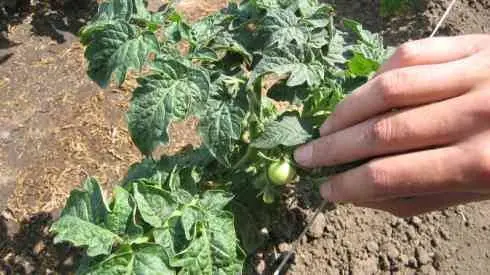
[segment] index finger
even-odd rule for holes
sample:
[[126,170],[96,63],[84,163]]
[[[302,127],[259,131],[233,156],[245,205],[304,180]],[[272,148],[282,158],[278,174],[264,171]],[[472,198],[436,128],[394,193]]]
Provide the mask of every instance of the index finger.
[[[416,57],[411,59],[394,56],[387,64],[384,72],[360,87],[338,104],[333,112],[320,129],[321,135],[327,135],[353,125],[394,108],[406,107],[419,105],[454,97],[466,92],[482,77],[488,77],[488,72],[473,70],[474,63],[488,58],[486,52],[479,50],[485,48],[480,44],[487,44],[490,40],[490,35],[480,36],[469,36],[467,43],[477,43],[473,46],[463,45],[457,50],[457,43],[441,47],[447,50],[453,49],[456,54],[446,55],[441,55],[438,40],[443,38],[434,38],[430,40],[413,42],[421,44],[416,48],[422,48],[426,44],[426,48],[419,54],[409,54]],[[410,64],[410,66],[395,69],[393,64]],[[484,56],[471,55],[476,51]],[[444,63],[441,61],[447,61],[451,58],[455,60]],[[455,42],[463,42],[460,37]],[[475,37],[481,37],[477,42]],[[472,56],[464,58],[467,54]],[[416,65],[423,62],[426,64]]]
[[453,37],[438,37],[428,38],[407,42],[400,46],[390,58],[381,66],[376,75],[398,68],[426,64],[433,64],[444,63],[467,57],[478,52],[487,47],[490,42],[490,35],[482,34],[472,34]]

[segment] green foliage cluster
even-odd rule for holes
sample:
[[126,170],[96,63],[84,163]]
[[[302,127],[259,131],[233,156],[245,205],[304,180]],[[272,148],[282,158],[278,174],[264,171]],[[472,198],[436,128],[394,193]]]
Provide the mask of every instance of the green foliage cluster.
[[[130,167],[126,177],[113,191],[113,198],[104,198],[99,184],[92,178],[86,179],[82,190],[73,190],[60,218],[51,228],[58,242],[67,242],[87,250],[78,270],[78,274],[241,274],[247,256],[263,243],[258,219],[273,209],[285,184],[293,184],[301,178],[313,179],[327,175],[297,168],[291,157],[294,148],[318,136],[318,128],[338,102],[354,89],[369,79],[389,54],[380,36],[363,29],[356,21],[346,19],[336,22],[333,7],[313,0],[248,0],[230,3],[227,7],[192,24],[187,22],[171,2],[163,11],[149,13],[144,0],[106,0],[99,5],[98,15],[81,31],[81,41],[86,47],[85,56],[88,62],[88,75],[103,88],[111,84],[122,85],[129,71],[140,72],[127,115],[130,136],[145,158]],[[203,142],[202,147],[154,160],[152,155],[156,147],[169,142],[169,124],[196,116],[199,120],[198,134]],[[276,101],[289,103],[285,111],[276,107]],[[190,46],[188,52],[182,53],[178,47],[184,42]]]

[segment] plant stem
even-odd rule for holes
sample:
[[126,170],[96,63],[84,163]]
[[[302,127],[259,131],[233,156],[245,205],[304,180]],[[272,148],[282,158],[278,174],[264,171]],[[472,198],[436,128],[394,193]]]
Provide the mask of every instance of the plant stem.
[[248,146],[245,155],[232,167],[232,171],[234,171],[241,167],[242,166],[251,159],[256,156],[257,152],[257,149],[251,146]]

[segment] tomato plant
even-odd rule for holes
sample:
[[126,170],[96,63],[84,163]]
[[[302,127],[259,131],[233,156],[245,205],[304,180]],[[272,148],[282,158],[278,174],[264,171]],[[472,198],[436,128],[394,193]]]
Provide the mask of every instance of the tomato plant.
[[[93,178],[86,179],[81,190],[73,190],[60,217],[51,227],[56,242],[66,242],[85,248],[86,254],[78,270],[79,274],[237,274],[242,273],[246,257],[264,242],[255,223],[281,201],[281,192],[294,176],[304,179],[322,177],[339,170],[305,171],[291,163],[293,148],[318,136],[318,128],[338,102],[354,89],[369,79],[390,53],[379,35],[364,30],[358,22],[346,19],[336,20],[333,7],[313,0],[247,0],[231,3],[225,8],[194,23],[188,23],[171,2],[160,12],[148,12],[144,0],[107,0],[100,3],[98,13],[81,32],[81,41],[85,46],[89,77],[102,87],[124,84],[128,71],[139,72],[138,86],[133,92],[127,117],[130,134],[134,143],[142,153],[142,160],[130,167],[124,180],[114,189],[111,198],[104,198],[99,183]],[[202,138],[202,147],[158,159],[152,157],[156,147],[169,142],[168,127],[173,122],[186,119],[192,116],[199,119],[198,135]],[[276,102],[287,102],[288,108],[281,110]],[[184,53],[178,47],[185,42],[189,50]]]

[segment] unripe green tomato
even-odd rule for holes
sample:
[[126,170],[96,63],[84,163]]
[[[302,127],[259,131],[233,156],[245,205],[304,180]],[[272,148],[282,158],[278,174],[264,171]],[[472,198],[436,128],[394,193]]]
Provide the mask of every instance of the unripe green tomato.
[[247,130],[243,132],[241,138],[242,142],[249,144],[250,142],[250,132],[251,131]]
[[275,199],[274,193],[267,189],[266,189],[263,194],[262,196],[264,203],[269,204],[270,204],[274,203]]
[[268,176],[271,182],[276,185],[284,185],[289,183],[293,180],[296,175],[296,169],[290,164],[286,161],[282,161],[278,162],[275,162],[270,165],[268,169]]

